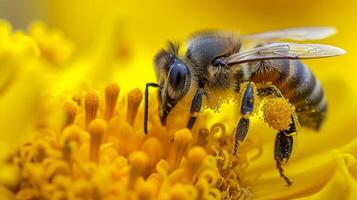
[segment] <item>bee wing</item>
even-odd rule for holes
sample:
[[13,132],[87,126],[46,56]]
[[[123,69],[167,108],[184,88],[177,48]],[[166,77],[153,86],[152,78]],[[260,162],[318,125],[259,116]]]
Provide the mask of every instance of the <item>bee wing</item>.
[[332,27],[302,27],[298,28],[294,28],[278,30],[260,33],[254,34],[249,34],[244,36],[245,39],[259,42],[260,41],[265,41],[288,40],[302,41],[305,40],[314,40],[323,39],[328,37],[336,33],[336,29]]
[[224,58],[224,61],[230,66],[237,64],[245,63],[263,60],[282,59],[308,59],[328,57],[336,56],[344,54],[346,51],[340,48],[328,45],[316,44],[307,44],[285,43],[272,43],[258,47],[241,52],[232,55],[228,57]]

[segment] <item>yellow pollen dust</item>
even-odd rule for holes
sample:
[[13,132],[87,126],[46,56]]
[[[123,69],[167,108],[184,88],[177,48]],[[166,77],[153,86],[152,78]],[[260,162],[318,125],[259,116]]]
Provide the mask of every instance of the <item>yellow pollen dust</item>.
[[269,98],[271,99],[266,99],[263,106],[263,113],[264,121],[268,124],[273,128],[279,130],[288,129],[292,121],[291,116],[295,109],[293,105],[292,105],[284,98]]

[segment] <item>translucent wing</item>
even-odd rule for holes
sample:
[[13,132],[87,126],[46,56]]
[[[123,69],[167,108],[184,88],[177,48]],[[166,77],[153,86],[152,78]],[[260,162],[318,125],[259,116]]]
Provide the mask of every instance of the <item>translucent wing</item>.
[[278,30],[265,32],[261,33],[245,35],[244,38],[249,40],[264,41],[288,40],[294,40],[298,41],[309,40],[316,40],[326,38],[336,33],[336,29],[332,27],[303,27],[299,28],[294,28]]
[[285,43],[273,43],[265,45],[259,47],[248,50],[234,54],[228,57],[224,58],[224,61],[229,65],[239,64],[244,63],[257,61],[261,60],[284,59],[308,59],[328,57],[336,56],[344,54],[345,50],[332,46],[328,45],[316,44],[307,44]]

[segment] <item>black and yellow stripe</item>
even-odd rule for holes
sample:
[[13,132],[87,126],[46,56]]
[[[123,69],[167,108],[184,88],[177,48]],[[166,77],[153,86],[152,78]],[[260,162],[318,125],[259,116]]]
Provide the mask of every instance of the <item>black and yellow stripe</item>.
[[254,82],[258,83],[265,82],[269,82],[276,86],[280,90],[284,97],[288,99],[295,107],[301,124],[315,129],[319,128],[325,116],[327,108],[327,103],[321,86],[319,82],[308,67],[300,61],[296,60],[281,59],[283,60],[275,60],[265,61],[262,63],[251,66],[251,75],[250,79]]

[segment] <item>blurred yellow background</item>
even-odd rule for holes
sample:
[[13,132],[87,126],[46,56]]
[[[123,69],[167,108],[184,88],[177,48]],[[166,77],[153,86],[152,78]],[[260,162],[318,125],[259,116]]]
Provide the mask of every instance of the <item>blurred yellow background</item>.
[[[309,170],[312,164],[321,164],[318,160],[323,153],[335,149],[341,149],[355,139],[357,135],[355,124],[357,116],[357,56],[357,0],[338,1],[334,0],[300,0],[296,1],[282,0],[256,0],[252,1],[236,0],[227,0],[219,1],[207,0],[191,1],[187,0],[177,1],[153,0],[149,1],[101,0],[0,0],[0,18],[8,20],[17,29],[28,30],[28,25],[35,20],[42,20],[52,28],[58,28],[68,38],[73,41],[76,47],[71,61],[62,67],[67,69],[58,77],[52,76],[54,82],[58,82],[53,91],[58,92],[68,89],[85,80],[91,82],[90,86],[101,90],[104,85],[113,81],[117,81],[122,90],[130,90],[136,87],[143,89],[146,82],[155,81],[153,65],[153,57],[159,49],[165,47],[167,40],[175,40],[182,42],[193,32],[204,29],[219,29],[244,33],[251,33],[291,27],[310,26],[333,26],[338,30],[337,34],[321,41],[305,41],[311,42],[331,44],[347,50],[347,54],[339,57],[304,61],[308,64],[325,89],[325,93],[328,100],[328,116],[320,134],[305,134],[305,129],[299,141],[300,147],[296,154],[296,160],[310,157],[310,162],[302,162],[293,169],[300,172],[304,167]],[[265,168],[274,170],[273,175],[277,177],[271,152],[273,147],[274,135],[258,130],[262,127],[252,127],[253,131],[262,136],[262,143],[268,141],[264,148],[270,148],[261,159],[252,164],[248,172],[254,175],[260,169]],[[292,177],[303,186],[304,182],[298,179],[306,179],[298,173],[294,173]],[[259,184],[266,186],[263,195],[271,194],[270,185],[263,181]],[[308,193],[320,186],[306,187]],[[285,190],[279,181],[279,190],[276,195]],[[232,125],[236,123],[237,119],[229,119],[235,122],[226,123]],[[10,121],[13,119],[4,114],[4,118]],[[7,142],[4,136],[0,135],[3,143]],[[53,70],[51,75],[62,71]],[[357,152],[348,152],[355,157]],[[9,123],[8,127],[13,129],[14,125]],[[315,170],[310,172],[315,175]]]

